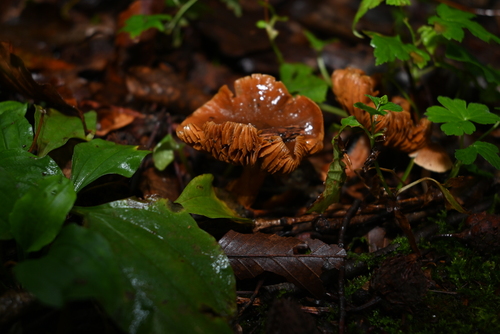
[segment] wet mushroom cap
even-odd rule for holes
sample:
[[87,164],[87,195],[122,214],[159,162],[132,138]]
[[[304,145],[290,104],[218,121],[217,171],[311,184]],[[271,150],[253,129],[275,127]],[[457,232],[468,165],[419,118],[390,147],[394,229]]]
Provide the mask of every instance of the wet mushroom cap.
[[282,82],[276,81],[274,77],[262,74],[255,74],[234,81],[235,95],[227,86],[223,86],[213,98],[183,121],[177,129],[177,134],[180,139],[198,150],[206,151],[218,160],[239,165],[253,165],[260,163],[261,169],[274,173],[279,172],[288,173],[297,168],[303,158],[322,149],[324,132],[322,113],[318,106],[305,96],[292,97]]

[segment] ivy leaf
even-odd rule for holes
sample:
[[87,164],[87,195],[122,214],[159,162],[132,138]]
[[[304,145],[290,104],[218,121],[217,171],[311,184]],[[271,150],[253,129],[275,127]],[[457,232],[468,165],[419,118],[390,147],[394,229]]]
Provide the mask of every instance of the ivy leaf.
[[94,111],[88,112],[84,114],[84,118],[87,125],[93,132],[90,134],[86,134],[84,130],[83,124],[80,118],[72,116],[68,116],[53,108],[45,109],[40,106],[36,106],[35,117],[35,129],[40,129],[36,142],[38,151],[36,155],[43,157],[51,151],[62,146],[71,138],[78,138],[86,141],[91,139],[95,130],[97,115]]
[[228,218],[236,221],[245,222],[251,222],[251,219],[241,218],[238,214],[228,207],[226,203],[219,199],[216,195],[212,185],[213,175],[209,174],[205,174],[196,177],[187,185],[179,197],[175,202],[182,205],[185,210],[190,213],[201,215],[211,218]]
[[305,64],[295,63],[285,63],[280,66],[280,76],[281,80],[286,86],[290,93],[295,94],[303,95],[318,103],[325,101],[328,88],[328,84],[323,80],[313,74],[313,69]]
[[151,28],[155,28],[162,32],[165,31],[165,22],[169,22],[172,18],[172,16],[165,14],[158,14],[152,15],[138,14],[132,16],[126,20],[125,25],[120,31],[127,32],[130,34],[131,38],[134,38],[138,36],[143,32]]
[[448,58],[454,60],[463,62],[471,68],[471,72],[477,72],[481,73],[488,82],[498,85],[500,85],[500,71],[496,70],[490,64],[484,65],[476,58],[470,54],[467,50],[459,45],[453,44],[451,43],[447,45],[445,56]]
[[375,48],[374,54],[376,58],[376,65],[380,65],[388,62],[392,62],[396,59],[404,61],[412,60],[419,68],[423,68],[430,59],[430,55],[412,44],[406,44],[402,42],[399,35],[393,36],[385,36],[377,34],[371,34],[371,46]]
[[482,104],[475,103],[471,103],[467,106],[465,101],[458,99],[452,99],[447,97],[439,96],[438,101],[445,107],[437,106],[428,107],[426,114],[429,120],[435,123],[444,123],[440,128],[448,135],[456,135],[460,136],[464,134],[472,134],[476,129],[472,121],[481,124],[493,124],[500,120],[500,116],[489,112],[488,107]]
[[466,165],[473,164],[477,158],[477,154],[479,154],[493,166],[500,171],[500,165],[499,148],[495,145],[487,142],[477,141],[471,145],[464,149],[457,149],[455,153],[455,157]]
[[473,35],[486,42],[492,40],[500,44],[500,38],[490,33],[478,23],[471,20],[476,17],[474,14],[450,7],[444,4],[440,4],[436,9],[438,16],[433,16],[428,19],[428,23],[433,25],[437,33],[442,35],[449,40],[457,40],[458,42],[462,42],[464,35],[464,29],[469,30]]
[[65,302],[93,298],[100,301],[109,314],[113,314],[117,307],[121,306],[121,300],[124,294],[124,282],[108,241],[98,233],[71,223],[62,229],[57,238],[51,246],[47,255],[41,258],[24,261],[15,266],[14,271],[19,282],[31,292],[35,294],[39,300],[48,305],[55,307],[62,307]]
[[121,145],[100,139],[95,139],[90,142],[78,144],[74,149],[71,179],[74,183],[75,191],[79,192],[82,188],[104,175],[111,174],[117,174],[127,177],[131,177],[139,167],[144,157],[151,152],[143,150],[137,150],[137,146],[125,145]]

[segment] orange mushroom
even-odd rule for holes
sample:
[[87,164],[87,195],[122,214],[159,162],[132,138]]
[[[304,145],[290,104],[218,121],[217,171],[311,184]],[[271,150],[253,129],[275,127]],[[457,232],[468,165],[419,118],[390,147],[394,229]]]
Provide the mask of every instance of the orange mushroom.
[[[375,132],[384,131],[385,137],[384,146],[394,148],[404,152],[415,158],[414,163],[433,172],[444,172],[452,168],[452,162],[445,150],[430,140],[431,122],[425,118],[421,118],[418,122],[414,122],[411,115],[409,102],[402,97],[396,96],[392,98],[392,102],[399,104],[403,108],[403,112],[388,112],[385,116],[378,115],[376,121]],[[376,83],[374,78],[366,75],[363,70],[352,68],[347,68],[334,71],[332,75],[333,91],[338,101],[349,114],[354,116],[366,128],[371,128],[371,115],[364,110],[354,107],[354,103],[360,102],[373,107],[373,103],[365,94],[377,96],[379,92],[375,90]]]
[[[274,173],[289,173],[296,169],[304,157],[322,149],[324,132],[321,109],[309,98],[302,96],[293,97],[282,82],[276,81],[274,77],[262,74],[254,74],[234,81],[235,95],[227,86],[223,86],[216,95],[182,122],[177,129],[177,134],[180,139],[196,149],[208,152],[216,159],[229,163],[246,166],[254,172],[258,170]],[[258,176],[254,174],[254,180],[243,187],[254,188],[258,182]],[[232,190],[242,192],[242,187],[233,185]]]

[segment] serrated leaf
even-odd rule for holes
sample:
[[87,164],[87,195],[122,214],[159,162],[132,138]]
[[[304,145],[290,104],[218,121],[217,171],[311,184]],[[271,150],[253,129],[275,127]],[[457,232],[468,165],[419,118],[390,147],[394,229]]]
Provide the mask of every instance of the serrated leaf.
[[124,32],[128,32],[132,38],[139,36],[143,32],[152,28],[157,29],[160,31],[165,31],[165,22],[169,22],[172,18],[169,14],[147,14],[149,15],[142,14],[138,14],[130,17],[125,21],[125,25],[120,31]]
[[0,150],[15,148],[23,148],[24,150],[28,150],[33,139],[33,133],[32,126],[25,117],[27,109],[27,104],[13,101],[0,102]]
[[149,151],[137,150],[137,146],[125,145],[121,145],[100,139],[95,139],[89,142],[76,145],[74,150],[71,179],[74,184],[75,191],[78,192],[87,185],[104,175],[111,174],[117,174],[127,177],[131,177],[139,167],[144,157],[150,153]]
[[124,281],[108,241],[96,232],[87,229],[74,224],[70,224],[62,229],[57,238],[51,246],[47,255],[41,258],[24,261],[15,266],[14,271],[16,277],[24,287],[35,295],[41,302],[54,307],[62,307],[64,303],[75,300],[92,299],[98,300],[111,315],[121,305],[121,301],[124,297]]
[[297,94],[305,96],[318,103],[325,101],[328,88],[328,84],[323,80],[313,74],[313,69],[305,64],[295,63],[285,63],[280,66],[280,78],[291,94]]
[[482,74],[487,81],[496,85],[500,85],[500,71],[492,67],[490,64],[484,65],[476,58],[467,51],[466,49],[459,45],[448,43],[445,54],[447,58],[458,61],[464,62],[471,72],[477,72],[478,76]]
[[60,230],[66,218],[76,199],[76,194],[70,181],[62,175],[53,175],[42,180],[36,185],[29,189],[21,198],[16,201],[9,216],[10,232],[15,239],[27,253],[39,250],[53,241]]
[[436,123],[445,123],[440,128],[448,135],[455,135],[472,134],[476,128],[472,122],[483,124],[493,124],[500,120],[500,116],[489,112],[488,107],[482,104],[475,103],[471,103],[467,106],[466,102],[460,99],[452,99],[447,97],[439,96],[438,101],[445,107],[437,106],[428,107],[426,114],[429,120]]
[[475,36],[486,42],[492,40],[500,44],[500,38],[490,33],[478,23],[471,20],[476,17],[474,14],[450,7],[444,4],[440,4],[436,9],[438,16],[433,16],[428,19],[428,24],[434,24],[434,28],[437,33],[441,34],[446,38],[450,40],[456,40],[460,42],[463,40],[464,34],[464,29],[468,30]]
[[75,208],[75,212],[84,216],[84,223],[92,230],[98,232],[107,239],[112,248],[122,272],[127,281],[126,292],[119,311],[112,316],[119,325],[128,333],[232,333],[227,321],[236,312],[235,279],[228,260],[213,237],[197,227],[196,223],[186,211],[173,212],[168,202],[164,199],[154,202],[145,202],[129,199],[94,207]]
[[335,138],[332,142],[333,146],[333,158],[329,168],[325,182],[325,188],[323,192],[313,204],[307,212],[318,212],[323,213],[332,203],[339,203],[343,185],[347,177],[345,171],[346,166],[342,159],[343,158],[343,154],[340,148],[339,138]]
[[[54,109],[45,109],[39,106],[36,106],[35,117],[35,131],[40,131],[37,138],[36,143],[38,152],[37,153],[38,156],[43,157],[51,151],[62,146],[71,138],[75,138],[85,140],[89,140],[94,134],[86,134],[84,130],[83,124],[80,118],[72,116],[68,116]],[[91,133],[95,133],[97,114],[93,111],[84,114],[84,118],[89,130],[94,131]]]
[[155,167],[159,170],[162,171],[172,162],[174,161],[174,151],[182,149],[182,147],[185,145],[177,142],[172,135],[169,134],[162,139],[155,147],[153,151],[153,159]]
[[423,68],[431,58],[425,51],[418,49],[414,44],[406,44],[402,42],[399,35],[393,36],[384,36],[377,34],[371,34],[371,46],[374,47],[374,55],[376,58],[376,65],[380,65],[388,62],[392,62],[397,59],[404,61],[412,60],[419,68]]
[[474,163],[477,157],[477,154],[479,154],[493,166],[500,171],[500,165],[499,148],[495,145],[487,142],[477,141],[471,145],[464,149],[457,149],[455,153],[455,157],[466,165]]
[[365,15],[367,11],[376,7],[381,4],[383,0],[361,0],[363,1],[359,4],[358,9],[355,15],[352,26],[352,30],[354,34],[355,35],[360,38],[364,37],[356,31],[355,27],[359,20]]
[[242,222],[251,222],[251,220],[241,217],[216,196],[215,192],[212,186],[213,179],[213,175],[209,174],[205,174],[196,177],[187,185],[179,197],[175,202],[182,205],[183,208],[189,213],[201,215],[211,218],[227,218]]

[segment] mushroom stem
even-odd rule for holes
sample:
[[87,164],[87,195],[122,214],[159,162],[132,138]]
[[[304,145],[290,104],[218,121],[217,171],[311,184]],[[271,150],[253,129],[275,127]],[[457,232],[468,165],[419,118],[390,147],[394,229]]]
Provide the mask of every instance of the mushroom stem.
[[235,195],[238,202],[245,207],[248,208],[253,204],[257,196],[259,190],[266,177],[269,173],[265,171],[260,168],[260,164],[256,164],[252,165],[247,165],[243,167],[243,171],[239,178],[230,182],[226,188],[230,192]]

